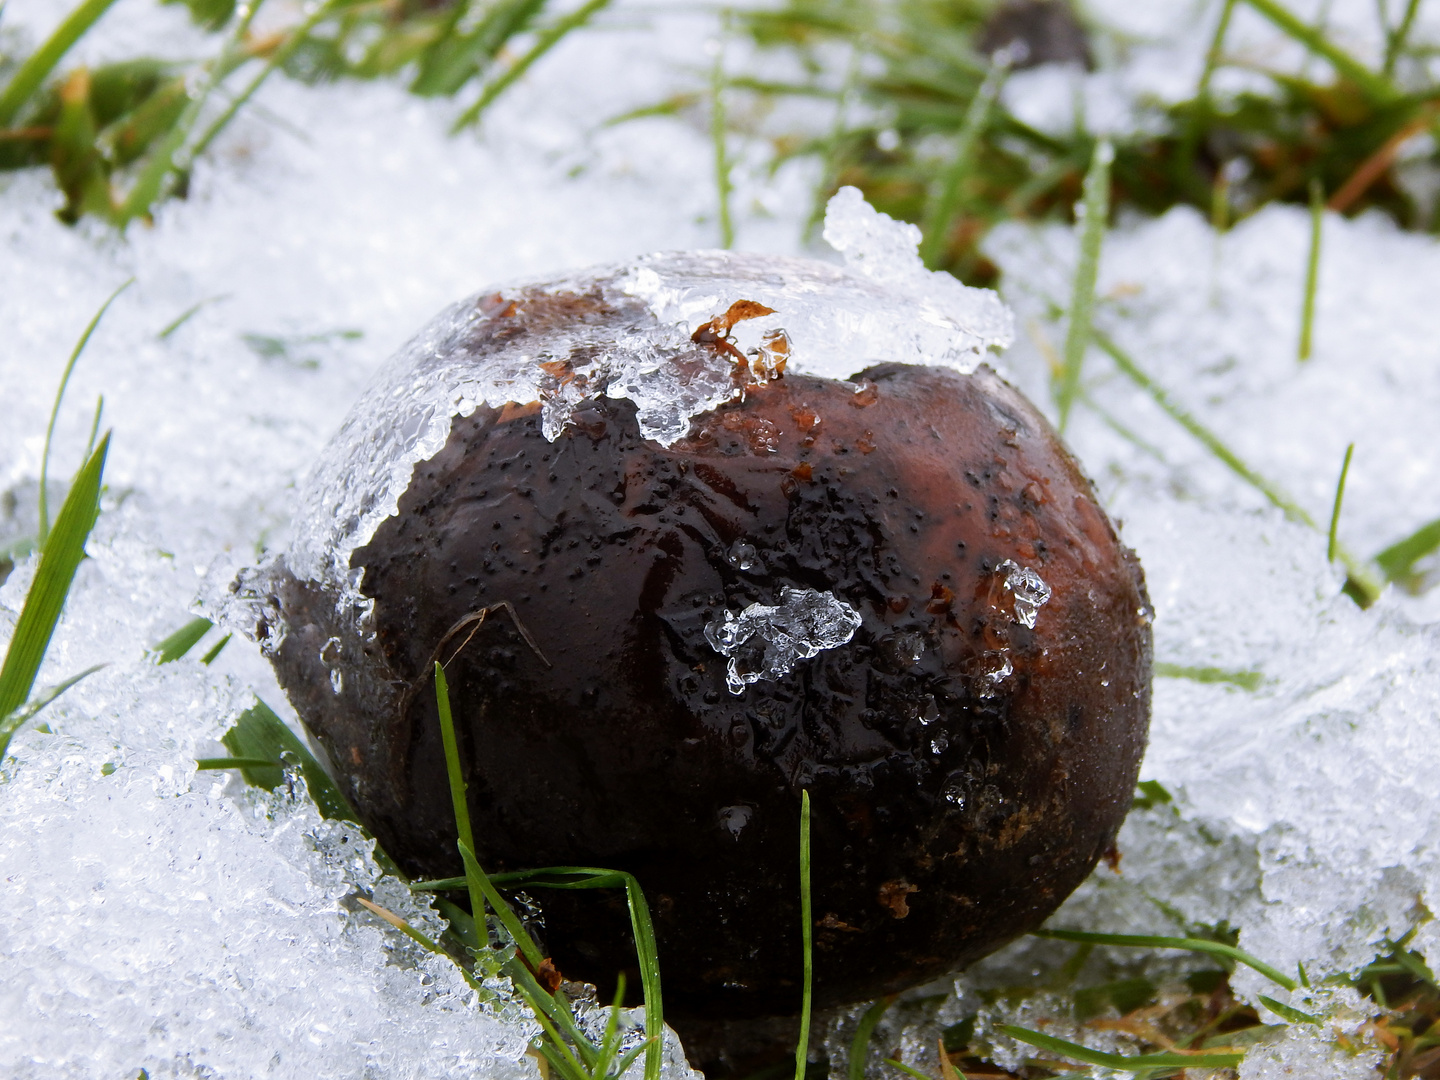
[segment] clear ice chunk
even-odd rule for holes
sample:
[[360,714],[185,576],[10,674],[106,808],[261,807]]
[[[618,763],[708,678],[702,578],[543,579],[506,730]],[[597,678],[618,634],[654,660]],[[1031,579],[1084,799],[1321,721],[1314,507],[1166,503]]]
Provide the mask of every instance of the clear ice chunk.
[[[782,590],[779,605],[752,603],[737,615],[726,610],[722,619],[705,626],[705,638],[716,651],[729,658],[727,668],[727,686],[732,694],[742,694],[746,686],[761,680],[773,681],[790,672],[798,661],[847,643],[861,623],[861,617],[853,607],[830,592],[786,587]],[[763,643],[763,651],[758,658],[748,654],[760,653],[760,649],[746,650],[744,660],[759,659],[753,670],[742,670],[742,649],[757,636]]]
[[1005,574],[1004,586],[1012,594],[1015,621],[1030,629],[1035,627],[1039,609],[1051,598],[1051,589],[1035,570],[1020,566],[1012,560],[1006,559],[998,566],[998,572]]

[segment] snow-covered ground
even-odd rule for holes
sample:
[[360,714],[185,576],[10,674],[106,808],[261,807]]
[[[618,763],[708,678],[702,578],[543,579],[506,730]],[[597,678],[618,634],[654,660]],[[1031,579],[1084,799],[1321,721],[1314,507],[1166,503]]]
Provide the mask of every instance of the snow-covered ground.
[[[601,129],[602,120],[693,85],[708,62],[704,11],[620,4],[584,35],[566,42],[495,107],[479,137],[447,137],[453,103],[416,100],[391,84],[305,87],[276,78],[197,170],[190,196],[120,238],[100,228],[61,226],[48,172],[0,177],[0,495],[0,546],[31,529],[43,437],[58,377],[76,337],[107,294],[133,276],[83,355],[56,426],[54,476],[77,465],[99,394],[114,433],[103,513],[38,685],[108,663],[46,712],[50,731],[24,730],[0,770],[0,1013],[0,1074],[18,1077],[436,1077],[533,1075],[523,1017],[486,1015],[452,967],[429,958],[346,899],[378,874],[349,832],[321,822],[304,798],[256,803],[219,774],[193,770],[255,693],[290,715],[259,650],[237,637],[210,668],[188,659],[158,668],[145,653],[247,564],[286,542],[296,487],[377,366],[437,310],[484,285],[667,249],[713,246],[718,236],[708,133],[672,117]],[[1343,595],[1322,534],[1286,520],[1093,352],[1087,364],[1092,398],[1140,440],[1127,439],[1082,405],[1067,436],[1147,568],[1159,662],[1259,673],[1257,688],[1160,677],[1144,778],[1161,782],[1176,801],[1134,814],[1121,838],[1123,875],[1102,868],[1054,921],[1079,929],[1167,933],[1228,920],[1246,950],[1312,979],[1357,968],[1419,923],[1414,945],[1439,966],[1440,826],[1440,600],[1391,591],[1364,613]],[[1294,359],[1309,231],[1303,210],[1273,206],[1219,237],[1192,211],[1123,224],[1106,239],[1097,323],[1238,454],[1325,522],[1345,445],[1357,443],[1339,535],[1366,556],[1440,515],[1440,363],[1440,246],[1378,218],[1326,218],[1314,359]],[[1048,403],[1047,364],[1064,336],[1049,307],[1066,301],[1076,245],[1069,230],[1010,227],[991,239],[1019,331],[1001,365],[1038,403]],[[1082,87],[1094,106],[1164,88],[1200,61],[1215,5],[1103,2],[1095,14],[1165,42],[1136,45]],[[741,176],[739,247],[797,255],[813,179],[797,167],[764,184]],[[181,8],[122,0],[74,59],[202,49]],[[1245,1062],[1242,1076],[1366,1076],[1373,1057],[1332,1050],[1329,1027],[1299,1025]],[[1024,968],[1036,944],[1025,943],[960,982],[941,1019],[976,1011],[976,988],[1006,965]],[[1373,3],[1327,4],[1346,44],[1367,55]],[[10,0],[5,24],[43,35],[64,8],[44,0]],[[34,569],[23,560],[0,590],[0,650],[12,629]],[[1320,990],[1292,1000],[1350,1023],[1346,994]],[[1027,76],[1037,118],[1056,92],[1053,77]],[[1239,992],[1286,996],[1242,967]],[[1236,31],[1273,50],[1274,36],[1246,16]],[[392,905],[420,920],[432,917],[397,894]],[[1009,1018],[991,1006],[980,1030]],[[159,332],[202,304],[173,334]]]

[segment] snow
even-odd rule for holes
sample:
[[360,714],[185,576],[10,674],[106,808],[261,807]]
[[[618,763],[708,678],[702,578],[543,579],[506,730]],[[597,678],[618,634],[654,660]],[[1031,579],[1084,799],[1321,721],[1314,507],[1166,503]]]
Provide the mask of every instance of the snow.
[[[332,551],[341,534],[291,526],[325,491],[322,450],[390,356],[440,309],[488,284],[566,279],[582,266],[624,267],[623,291],[666,328],[722,313],[734,290],[704,284],[737,256],[649,257],[654,250],[710,248],[716,241],[708,134],[663,117],[602,130],[599,121],[689,85],[682,61],[712,27],[704,13],[619,7],[586,40],[566,42],[496,106],[480,137],[447,138],[451,104],[417,100],[386,84],[304,88],[277,78],[195,173],[190,195],[124,236],[57,224],[48,174],[0,178],[0,416],[0,547],[29,531],[46,421],[61,368],[79,332],[107,294],[133,276],[80,361],[56,430],[55,476],[74,469],[100,393],[114,434],[103,513],[38,686],[106,662],[14,740],[0,772],[1,985],[0,1071],[9,1076],[495,1077],[533,1076],[523,1015],[481,1007],[460,976],[353,903],[360,890],[425,926],[439,918],[382,877],[358,835],[319,819],[301,786],[266,798],[194,766],[256,695],[291,716],[259,650],[237,637],[210,668],[192,658],[157,667],[145,649],[203,607],[213,613],[235,573],[273,551]],[[1052,924],[1098,931],[1172,933],[1229,923],[1247,951],[1314,980],[1356,969],[1408,931],[1432,968],[1440,964],[1440,856],[1440,739],[1440,595],[1392,589],[1368,612],[1348,600],[1320,532],[1286,519],[1092,350],[1085,381],[1098,410],[1077,405],[1067,436],[1147,570],[1161,664],[1244,674],[1239,683],[1157,678],[1151,744],[1142,773],[1175,797],[1134,813],[1120,836],[1123,874],[1101,867]],[[1302,209],[1269,207],[1220,236],[1189,210],[1122,224],[1105,241],[1096,322],[1177,400],[1324,524],[1346,444],[1356,442],[1339,538],[1367,557],[1440,515],[1436,440],[1439,246],[1377,217],[1325,219],[1314,358],[1295,358],[1309,224]],[[920,270],[909,235],[846,194],[825,231],[851,267],[813,268],[873,321],[838,322],[773,282],[752,296],[778,315],[741,326],[748,348],[783,326],[799,363],[859,368],[874,334],[904,334],[901,357],[963,364],[1013,334],[1004,306]],[[1124,60],[1089,75],[1041,70],[1014,75],[1005,94],[1068,125],[1078,84],[1092,121],[1123,125],[1145,95],[1183,96],[1198,75],[1216,6],[1093,0],[1092,14],[1132,33]],[[1006,374],[1044,407],[1075,255],[1071,231],[1005,226],[989,242],[1018,330]],[[1241,967],[1234,985],[1325,1016],[1325,1025],[1291,1025],[1246,1060],[1243,1078],[1371,1075],[1360,1002],[1337,991],[1286,993]],[[1068,953],[1029,938],[942,988],[943,1003],[897,1009],[889,1030],[907,1062],[924,1062],[939,1028],[978,1012],[980,1030],[1047,1019],[1043,999],[1014,1009],[984,992],[1051,971]],[[768,183],[741,177],[739,236],[746,252],[836,257],[800,247],[811,177],[789,168]],[[205,47],[177,7],[121,0],[76,56],[89,61],[153,48],[179,56]],[[1327,16],[1358,56],[1374,56],[1373,3],[1336,1]],[[1239,7],[1231,47],[1299,66],[1264,23]],[[9,638],[34,569],[24,558],[0,589],[0,650]],[[60,10],[44,0],[10,0],[5,19],[39,37]],[[1044,586],[1008,569],[1018,617],[1041,609]],[[383,498],[330,525],[351,542],[389,506]],[[838,1062],[854,1017],[840,1017],[828,1036]],[[884,323],[872,301],[899,291],[908,297]],[[1153,961],[1157,979],[1194,969],[1174,957]],[[1228,71],[1216,88],[1231,91],[1253,75]],[[1437,13],[1423,8],[1417,34],[1434,35]],[[667,1075],[687,1077],[672,1038]],[[1079,1027],[1069,1036],[1121,1044]]]

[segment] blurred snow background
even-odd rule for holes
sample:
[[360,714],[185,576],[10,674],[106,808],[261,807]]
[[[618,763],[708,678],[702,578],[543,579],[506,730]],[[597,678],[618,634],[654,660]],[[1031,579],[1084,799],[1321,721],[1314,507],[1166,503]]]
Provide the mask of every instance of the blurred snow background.
[[[602,127],[602,122],[703,80],[715,18],[697,7],[618,4],[587,32],[566,41],[492,110],[479,137],[445,135],[454,108],[381,83],[305,87],[276,78],[197,169],[189,194],[128,234],[59,225],[48,173],[0,178],[0,547],[31,529],[43,436],[59,374],[79,331],[112,289],[134,277],[82,357],[57,425],[52,476],[74,469],[100,393],[114,436],[104,511],[38,685],[108,662],[46,713],[49,731],[23,731],[0,770],[1,984],[0,1072],[15,1077],[413,1077],[532,1075],[523,1019],[485,1015],[453,970],[426,958],[347,899],[378,872],[300,798],[259,801],[194,766],[256,693],[284,712],[284,700],[255,648],[237,638],[208,669],[192,659],[157,668],[144,654],[241,566],[285,542],[294,489],[377,365],[442,306],[489,283],[717,241],[709,133],[679,118]],[[1440,778],[1438,600],[1391,590],[1367,613],[1348,600],[1319,533],[1285,520],[1091,351],[1088,392],[1144,446],[1079,407],[1067,436],[1147,569],[1160,662],[1259,674],[1253,686],[1157,678],[1151,747],[1142,773],[1175,799],[1134,814],[1121,838],[1122,874],[1102,867],[1051,925],[1138,934],[1238,925],[1241,947],[1310,980],[1357,969],[1409,931],[1433,969],[1439,964]],[[1123,224],[1106,239],[1097,323],[1242,457],[1325,521],[1345,445],[1356,442],[1340,537],[1368,556],[1440,514],[1438,247],[1379,218],[1326,219],[1314,359],[1295,361],[1308,232],[1304,211],[1274,206],[1219,237],[1191,211]],[[1139,94],[1187,94],[1200,67],[1216,5],[1096,0],[1091,12],[1134,36],[1097,74],[1039,70],[1010,82],[1035,115],[1122,117]],[[1009,227],[991,239],[1020,332],[1001,368],[1043,406],[1076,246],[1069,230]],[[1297,1026],[1244,1064],[1242,1076],[1367,1076],[1376,1054],[1335,1050],[1333,1036],[1364,1019],[1344,992],[1295,997],[1334,1025]],[[794,167],[770,179],[737,172],[740,248],[798,254],[814,177]],[[980,993],[1049,962],[1054,946],[1030,939],[962,977],[935,1012],[895,1034],[921,1063],[937,1025],[980,1011],[980,1030],[1015,1017]],[[182,9],[123,0],[79,46],[75,61],[199,49]],[[1378,49],[1370,0],[1291,5],[1310,18],[1323,6],[1342,41],[1363,57]],[[67,8],[50,0],[10,0],[3,24],[38,40]],[[23,559],[0,589],[0,648],[9,637],[34,567]],[[1256,51],[1291,48],[1242,9],[1234,33]],[[1237,989],[1286,997],[1242,967]]]

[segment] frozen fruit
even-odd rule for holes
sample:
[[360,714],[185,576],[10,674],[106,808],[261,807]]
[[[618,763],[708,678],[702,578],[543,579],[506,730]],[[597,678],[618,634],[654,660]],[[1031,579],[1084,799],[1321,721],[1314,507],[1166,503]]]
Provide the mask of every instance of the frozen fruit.
[[[800,948],[797,830],[800,789],[812,794],[816,1004],[826,1006],[899,990],[966,964],[1040,924],[1109,849],[1130,802],[1148,722],[1151,630],[1141,571],[1045,419],[992,371],[884,362],[837,380],[798,371],[789,337],[759,324],[753,349],[734,341],[740,321],[787,314],[735,294],[669,337],[647,337],[655,319],[618,290],[567,282],[483,296],[448,339],[425,344],[421,364],[460,351],[479,367],[503,354],[539,367],[532,400],[474,405],[408,467],[396,504],[332,576],[279,573],[273,581],[284,631],[273,651],[278,676],[385,849],[411,874],[448,876],[460,869],[430,674],[437,659],[447,668],[480,858],[492,872],[564,863],[634,871],[653,908],[669,1016],[781,1016],[799,1008]],[[553,892],[544,896],[544,944],[565,976],[604,983],[634,963],[622,895]],[[625,387],[670,378],[691,396],[681,413]]]

